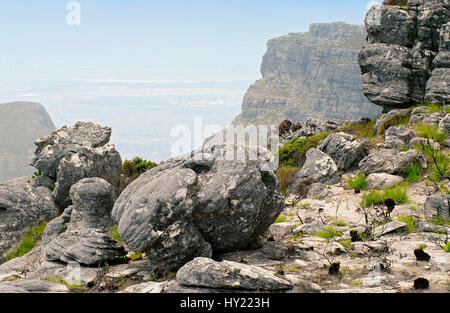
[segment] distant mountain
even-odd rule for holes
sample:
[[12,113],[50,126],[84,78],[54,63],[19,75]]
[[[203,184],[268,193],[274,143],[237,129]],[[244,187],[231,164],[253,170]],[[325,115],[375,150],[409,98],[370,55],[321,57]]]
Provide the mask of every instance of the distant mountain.
[[369,102],[363,95],[361,74],[357,59],[359,53],[365,42],[366,34],[363,26],[349,25],[341,22],[325,24],[312,24],[308,33],[294,33],[270,40],[267,45],[267,51],[263,58],[261,69],[263,78],[259,80],[249,88],[243,100],[242,112],[232,124],[277,124],[283,120],[288,119],[298,122],[305,122],[309,116],[323,120],[354,120],[363,117],[373,117],[380,113],[381,109]]
[[32,156],[35,150],[34,140],[40,136],[49,134],[55,127],[50,117],[45,109],[41,104],[29,102],[14,102],[10,103],[0,104],[0,181],[3,181],[27,175],[31,176],[34,170],[29,164]]

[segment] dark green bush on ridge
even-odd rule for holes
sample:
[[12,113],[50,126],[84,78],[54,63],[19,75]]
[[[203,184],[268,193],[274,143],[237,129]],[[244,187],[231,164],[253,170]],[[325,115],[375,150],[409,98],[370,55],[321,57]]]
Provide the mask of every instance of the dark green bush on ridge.
[[279,150],[280,165],[282,166],[301,167],[304,162],[304,158],[306,154],[309,149],[317,147],[318,143],[330,135],[330,134],[324,132],[304,139],[300,139],[296,137],[292,139],[285,145]]
[[122,173],[129,177],[138,176],[157,165],[156,163],[151,161],[145,160],[140,157],[136,157],[132,160],[125,160],[122,165]]

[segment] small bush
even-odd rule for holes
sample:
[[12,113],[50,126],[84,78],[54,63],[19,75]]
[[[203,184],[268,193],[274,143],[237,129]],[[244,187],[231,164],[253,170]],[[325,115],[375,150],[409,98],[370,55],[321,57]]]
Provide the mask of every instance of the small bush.
[[278,178],[280,189],[283,195],[286,196],[287,194],[287,189],[290,184],[294,182],[295,178],[296,175],[300,168],[285,166],[280,168],[279,168],[276,173],[277,178]]
[[398,218],[398,220],[402,222],[407,224],[406,229],[409,232],[407,233],[411,233],[414,229],[416,224],[416,220],[411,216],[403,216]]
[[27,234],[26,234],[18,248],[7,256],[6,259],[8,261],[15,258],[20,257],[31,251],[39,240],[41,240],[43,234],[47,223],[46,222],[42,222],[38,225],[34,227],[31,227]]
[[327,239],[336,237],[341,236],[342,236],[342,232],[332,227],[326,227],[316,233],[316,236]]
[[365,190],[367,187],[366,179],[366,175],[363,173],[361,173],[357,175],[355,179],[350,179],[348,182],[348,187],[351,189],[358,189]]
[[447,132],[443,132],[439,131],[439,127],[437,126],[430,126],[422,123],[418,123],[415,127],[420,137],[431,139],[438,142],[442,145],[447,138],[448,136]]
[[394,126],[403,126],[407,127],[409,123],[411,117],[412,109],[411,109],[406,113],[399,113],[397,114],[392,116],[385,121],[384,121],[382,125],[380,125],[379,132],[380,134],[384,134],[384,133],[389,127]]
[[339,226],[343,227],[347,226],[347,223],[345,221],[339,220],[337,220],[333,222],[334,227],[335,226]]
[[305,139],[300,139],[296,137],[292,139],[285,145],[279,150],[279,156],[281,166],[300,167],[303,165],[305,156],[307,151],[312,148],[316,148],[318,143],[324,139],[329,136],[329,133],[321,133],[316,135],[309,137]]
[[350,246],[352,241],[350,240],[352,239],[347,239],[349,240],[340,240],[339,242],[344,248],[348,249]]
[[386,199],[393,199],[397,205],[398,204],[404,203],[408,201],[407,188],[400,185],[394,186],[396,187],[387,188],[382,191],[372,191],[363,195],[363,200],[362,198],[361,206],[367,208],[374,206],[372,205],[383,204]]
[[150,169],[156,166],[157,166],[157,164],[151,161],[145,160],[140,157],[136,157],[132,160],[125,160],[122,165],[122,173],[129,177],[138,176]]
[[418,182],[421,174],[421,169],[422,171],[421,165],[416,163],[411,163],[409,167],[404,171],[404,176],[405,174],[406,179],[409,183],[413,183]]

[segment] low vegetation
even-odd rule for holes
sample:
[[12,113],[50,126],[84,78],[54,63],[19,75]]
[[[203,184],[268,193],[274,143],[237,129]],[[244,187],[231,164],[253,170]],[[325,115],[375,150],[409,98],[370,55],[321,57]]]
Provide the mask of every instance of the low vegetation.
[[285,222],[287,221],[287,217],[283,215],[279,215],[281,216],[278,216],[274,223],[274,224],[279,223]]
[[385,121],[384,121],[382,125],[380,125],[379,132],[380,134],[384,134],[384,133],[389,127],[394,126],[403,126],[407,127],[409,123],[411,117],[412,109],[411,109],[406,113],[399,113],[392,116]]
[[430,172],[431,170],[431,177],[430,175],[431,180],[437,181],[441,181],[442,179],[450,177],[450,161],[449,157],[446,153],[439,150],[434,149],[429,142],[426,144],[421,144],[416,146],[416,149],[424,153],[427,157],[428,161],[431,165]]
[[286,196],[287,194],[287,190],[289,185],[294,182],[296,174],[300,169],[300,168],[288,166],[284,166],[280,168],[279,168],[276,173],[279,183],[280,189],[283,195]]
[[367,187],[366,179],[366,175],[364,173],[360,173],[353,179],[349,179],[348,183],[348,187],[351,189],[356,189],[365,190]]
[[407,224],[406,229],[408,233],[411,233],[414,229],[416,224],[416,220],[411,216],[403,216],[398,218],[399,221]]
[[419,181],[422,171],[421,165],[417,163],[411,163],[409,167],[404,171],[404,175],[408,183],[414,183]]
[[415,125],[415,128],[419,135],[421,137],[434,140],[434,141],[438,142],[442,145],[447,138],[448,136],[447,132],[443,131],[440,131],[438,126],[431,126],[426,124],[420,123],[419,123]]
[[329,226],[330,227],[326,227],[316,233],[316,236],[323,238],[329,239],[332,238],[342,236],[342,232],[338,230],[333,227]]
[[63,285],[67,287],[70,291],[75,292],[84,292],[90,289],[87,286],[79,284],[72,284],[58,277],[46,277],[44,280]]
[[361,204],[362,207],[367,208],[374,206],[372,205],[383,204],[386,199],[390,199],[394,200],[396,204],[406,203],[409,200],[407,194],[407,188],[401,185],[397,185],[397,186],[389,188],[385,188],[384,190],[380,191],[373,190],[369,193],[364,194]]
[[374,126],[376,121],[375,120],[372,120],[361,123],[354,123],[346,125],[338,129],[339,132],[343,132],[354,135],[357,138],[373,138],[377,135],[374,132]]
[[18,248],[13,252],[8,255],[6,259],[8,261],[15,258],[20,257],[31,251],[37,243],[41,240],[47,223],[46,222],[42,222],[38,225],[30,228],[30,229],[23,239]]
[[110,237],[120,243],[124,246],[125,246],[125,243],[121,237],[118,230],[118,226],[114,226],[110,232],[109,235]]
[[324,132],[304,139],[300,139],[296,137],[290,140],[287,144],[282,147],[279,151],[280,164],[283,166],[297,167],[301,167],[304,162],[305,156],[308,150],[312,148],[316,148],[318,143],[330,135]]

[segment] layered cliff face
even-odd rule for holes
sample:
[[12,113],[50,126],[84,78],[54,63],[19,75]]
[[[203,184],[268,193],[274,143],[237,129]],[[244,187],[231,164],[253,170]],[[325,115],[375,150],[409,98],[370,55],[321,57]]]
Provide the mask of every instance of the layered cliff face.
[[242,113],[235,119],[234,124],[277,124],[286,119],[304,123],[308,117],[313,117],[323,120],[348,120],[376,116],[381,110],[368,102],[363,95],[361,78],[357,60],[358,53],[363,45],[366,35],[364,27],[350,25],[343,23],[333,23],[329,24],[311,24],[309,33],[294,33],[268,41],[268,50],[263,58],[261,72],[263,77],[250,87],[243,100]]
[[49,134],[55,127],[46,110],[41,104],[26,102],[15,102],[11,103],[0,104],[0,181],[3,181],[27,175],[31,176],[34,170],[29,164],[35,149],[34,140],[40,136]]
[[406,5],[398,6],[392,5],[374,6],[368,13],[365,20],[365,24],[368,35],[366,43],[359,56],[359,62],[362,74],[364,95],[372,102],[388,110],[395,108],[407,107],[412,105],[426,102],[433,103],[448,103],[450,99],[449,93],[450,89],[450,5],[448,0],[408,0]]

